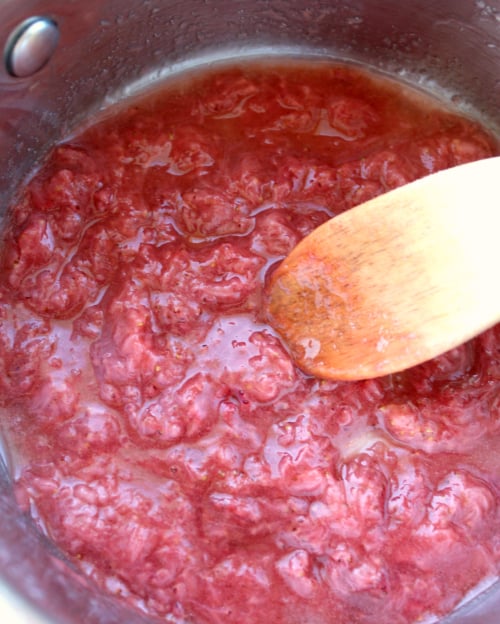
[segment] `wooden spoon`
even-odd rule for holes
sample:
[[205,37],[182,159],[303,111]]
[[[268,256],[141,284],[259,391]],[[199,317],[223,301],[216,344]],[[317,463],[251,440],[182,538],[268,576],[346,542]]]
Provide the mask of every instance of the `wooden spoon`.
[[271,323],[288,345],[297,364],[305,371],[319,377],[351,380],[372,378],[405,369],[436,356],[464,342],[500,321],[500,156],[459,166],[429,176],[375,198],[324,223],[298,244],[271,276],[268,305]]

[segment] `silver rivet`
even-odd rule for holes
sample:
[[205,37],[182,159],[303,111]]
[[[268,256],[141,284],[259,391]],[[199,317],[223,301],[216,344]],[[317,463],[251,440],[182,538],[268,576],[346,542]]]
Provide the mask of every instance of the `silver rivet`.
[[5,47],[4,56],[6,69],[14,77],[28,77],[40,70],[49,60],[56,49],[59,39],[59,31],[56,21],[46,17],[32,17],[21,23],[11,34]]

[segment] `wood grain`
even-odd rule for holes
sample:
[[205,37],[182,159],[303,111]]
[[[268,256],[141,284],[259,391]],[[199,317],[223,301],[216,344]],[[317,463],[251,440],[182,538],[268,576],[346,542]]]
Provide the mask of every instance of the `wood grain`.
[[307,372],[325,378],[350,379],[370,378],[405,369],[438,355],[466,341],[500,320],[500,156],[452,168],[427,177],[378,197],[328,221],[302,240],[276,270],[270,281],[268,308],[271,322],[287,343],[298,365]]

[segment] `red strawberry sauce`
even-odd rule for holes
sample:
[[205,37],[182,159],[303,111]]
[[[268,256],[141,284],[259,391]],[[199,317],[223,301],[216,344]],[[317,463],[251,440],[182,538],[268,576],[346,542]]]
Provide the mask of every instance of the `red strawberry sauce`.
[[135,102],[56,147],[12,208],[4,234],[0,288],[0,414],[18,498],[46,534],[96,583],[146,612],[172,622],[211,624],[406,624],[449,612],[478,584],[496,578],[500,564],[500,328],[410,371],[366,382],[328,382],[306,376],[294,366],[278,336],[266,322],[263,293],[267,275],[303,236],[329,217],[385,191],[435,171],[495,153],[495,142],[480,126],[407,89],[351,67],[291,62],[279,64],[251,64],[202,71]]

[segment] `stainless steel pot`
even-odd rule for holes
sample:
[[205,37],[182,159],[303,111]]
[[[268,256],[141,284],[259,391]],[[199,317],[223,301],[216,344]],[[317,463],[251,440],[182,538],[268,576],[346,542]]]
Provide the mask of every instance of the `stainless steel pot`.
[[[477,116],[499,132],[500,119],[500,0],[307,0],[96,0],[0,0],[0,49],[5,46],[4,60],[0,65],[0,205],[2,211],[48,147],[101,108],[165,76],[197,64],[234,56],[281,54],[320,55],[363,62],[434,91]],[[151,621],[126,609],[88,585],[34,529],[29,519],[20,513],[14,501],[8,476],[0,457],[0,621],[12,624],[109,624],[118,623],[137,624]],[[497,624],[500,607],[500,584],[496,584],[445,620],[449,624]],[[15,28],[34,15],[50,19],[47,39],[31,41]]]

